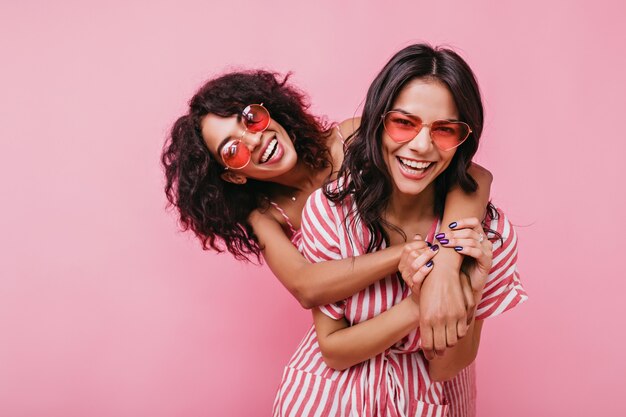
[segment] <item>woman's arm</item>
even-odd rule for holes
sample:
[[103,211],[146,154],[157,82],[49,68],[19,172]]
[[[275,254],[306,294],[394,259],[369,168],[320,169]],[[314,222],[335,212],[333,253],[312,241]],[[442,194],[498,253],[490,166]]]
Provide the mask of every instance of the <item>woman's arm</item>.
[[[412,292],[410,296],[382,313],[368,320],[352,326],[332,308],[327,311],[331,314],[327,315],[320,309],[328,309],[328,306],[314,309],[313,314],[314,321],[321,352],[325,363],[332,368],[342,370],[364,361],[379,354],[395,344],[405,336],[415,329],[419,321],[418,292]],[[403,251],[399,265],[400,271],[409,271],[409,265],[417,272],[411,273],[418,282],[428,275],[432,266],[431,260],[435,255],[435,251],[429,249],[423,241],[418,241],[414,246]]]
[[[469,286],[464,287],[467,297],[472,299],[474,304],[478,305],[481,301],[486,283],[489,278],[493,262],[493,245],[484,232],[481,220],[474,218],[460,219],[454,231],[449,233],[449,245],[453,245],[460,253],[468,256],[461,272],[461,279],[469,283]],[[441,356],[430,359],[429,373],[434,380],[440,381],[452,378],[464,368],[473,362],[477,355],[482,327],[482,320],[474,320],[470,325],[466,337],[461,340],[454,347],[450,348]],[[414,255],[409,254],[409,260]],[[419,334],[424,337],[424,331]]]
[[333,369],[343,370],[377,355],[392,346],[414,329],[418,325],[419,309],[417,304],[412,297],[408,297],[385,312],[373,318],[350,327],[345,319],[335,320],[326,315],[317,308],[313,309],[313,316],[320,349],[325,363]]
[[478,351],[483,321],[481,320],[474,320],[469,326],[467,335],[453,347],[446,350],[443,356],[437,356],[429,361],[429,376],[435,381],[443,381],[448,380],[454,377],[462,370],[471,364],[476,358]]
[[[459,278],[459,273],[463,257],[452,248],[441,247],[434,262],[434,268],[422,285],[420,299],[420,327],[422,331],[422,346],[425,356],[430,359],[434,357],[435,353],[442,354],[447,347],[455,346],[458,340],[464,337],[468,331],[468,323],[471,319],[467,312],[472,312],[475,305],[474,300],[470,297],[465,297]],[[460,219],[468,217],[483,218],[489,198],[491,183],[493,178],[490,172],[477,164],[472,164],[469,170],[470,175],[478,182],[478,190],[471,194],[465,193],[458,185],[452,188],[447,196],[442,224],[441,233],[449,232],[449,224]]]
[[[430,359],[429,374],[434,381],[443,381],[451,379],[475,360],[477,355],[480,342],[483,320],[473,320],[468,327],[466,336],[462,339],[453,347],[447,349],[443,355],[434,357]],[[476,305],[481,301],[484,284],[484,280],[487,276],[483,274],[482,279],[479,275],[468,287],[464,287],[467,296],[471,298]],[[461,271],[461,279],[466,282],[470,282],[467,275]],[[473,268],[475,276],[477,268]],[[424,337],[421,332],[420,336]]]
[[[396,272],[402,250],[405,245],[399,245],[373,253],[351,258],[313,263],[306,260],[294,246],[285,234],[280,224],[270,215],[254,212],[249,220],[263,248],[263,255],[269,267],[283,285],[300,303],[303,307],[309,309],[316,306],[328,304],[349,297],[367,287],[385,276]],[[406,245],[422,246],[424,242],[412,242]]]

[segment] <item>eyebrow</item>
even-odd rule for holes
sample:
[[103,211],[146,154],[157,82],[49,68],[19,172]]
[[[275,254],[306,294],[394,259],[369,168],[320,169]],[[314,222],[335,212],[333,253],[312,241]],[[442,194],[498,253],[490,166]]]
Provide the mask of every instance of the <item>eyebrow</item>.
[[228,136],[222,140],[219,144],[217,148],[217,152],[218,156],[221,156],[221,150],[225,145],[228,141],[232,140],[232,136]]
[[[217,148],[217,152],[221,157],[221,150],[227,142],[233,139],[233,137],[229,135],[220,142]],[[237,114],[236,115],[237,119],[237,123],[240,123],[241,121],[241,113]]]
[[[401,108],[393,108],[389,111],[392,111],[399,112],[405,115],[419,118],[420,120],[422,119],[419,115],[413,114]],[[453,122],[460,122],[461,120],[457,118],[446,118],[442,119],[436,119],[439,120],[443,120]]]

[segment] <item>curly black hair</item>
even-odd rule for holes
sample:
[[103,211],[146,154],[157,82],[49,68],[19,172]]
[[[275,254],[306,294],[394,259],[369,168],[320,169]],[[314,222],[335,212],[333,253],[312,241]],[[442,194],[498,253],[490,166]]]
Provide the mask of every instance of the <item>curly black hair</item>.
[[166,179],[165,192],[169,205],[177,209],[182,230],[192,230],[200,240],[204,250],[229,251],[236,259],[250,261],[250,254],[260,260],[261,247],[247,219],[253,210],[267,208],[269,199],[267,182],[249,179],[246,184],[232,184],[221,179],[224,168],[209,151],[201,133],[201,121],[208,113],[223,117],[238,115],[248,104],[263,103],[275,121],[281,125],[292,138],[299,161],[316,170],[324,169],[330,165],[330,155],[326,143],[331,131],[328,122],[307,112],[310,106],[306,95],[288,82],[290,76],[262,70],[253,70],[228,73],[208,81],[196,92],[189,102],[188,112],[176,120],[165,143],[161,157]]

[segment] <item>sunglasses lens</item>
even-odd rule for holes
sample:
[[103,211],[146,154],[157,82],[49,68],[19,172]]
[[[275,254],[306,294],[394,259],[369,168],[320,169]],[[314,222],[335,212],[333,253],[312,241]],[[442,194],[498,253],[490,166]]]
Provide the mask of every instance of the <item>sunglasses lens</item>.
[[462,122],[435,121],[431,128],[431,136],[433,141],[440,150],[450,150],[460,145],[466,140],[470,133],[470,129],[468,125]]
[[250,150],[248,148],[244,143],[239,140],[235,140],[227,142],[222,148],[220,152],[223,161],[226,166],[233,169],[239,169],[243,168],[250,162],[251,156]]
[[409,116],[399,112],[392,111],[387,113],[384,118],[383,124],[386,131],[393,140],[399,143],[410,141],[416,136],[421,127],[421,120]]
[[267,109],[261,105],[254,104],[248,106],[243,110],[242,115],[243,123],[248,131],[255,133],[264,131],[268,126],[270,122],[270,117],[269,113]]

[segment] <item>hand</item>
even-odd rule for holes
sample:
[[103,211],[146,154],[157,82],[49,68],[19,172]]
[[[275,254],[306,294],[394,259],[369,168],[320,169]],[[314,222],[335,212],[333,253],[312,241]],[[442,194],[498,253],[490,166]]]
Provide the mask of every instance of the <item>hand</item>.
[[[445,262],[437,261],[436,266],[422,285],[420,301],[420,327],[421,347],[426,358],[431,361],[436,355],[442,355],[447,347],[455,346],[459,340],[466,335],[468,328],[468,311],[473,309],[474,299],[471,288],[467,280],[463,283],[460,279],[459,269]],[[439,252],[439,257],[445,256],[450,249],[444,249]]]
[[411,289],[413,298],[417,303],[419,300],[419,294],[422,283],[431,270],[434,264],[432,259],[436,253],[436,248],[432,251],[428,243],[422,240],[421,236],[416,235],[413,241],[405,244],[403,249],[398,267],[400,273],[407,286]]
[[477,218],[467,218],[458,221],[453,231],[436,236],[442,246],[453,248],[458,252],[469,257],[473,258],[473,262],[468,263],[467,271],[474,296],[481,295],[488,276],[492,266],[493,248],[492,244],[486,236],[481,223]]

